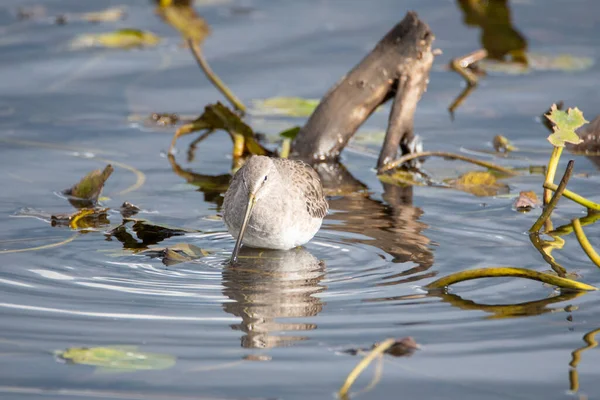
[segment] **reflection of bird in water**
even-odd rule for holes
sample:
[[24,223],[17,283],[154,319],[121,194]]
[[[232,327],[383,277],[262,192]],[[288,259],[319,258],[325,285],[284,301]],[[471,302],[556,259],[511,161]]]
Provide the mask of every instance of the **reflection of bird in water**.
[[303,248],[296,248],[288,251],[262,250],[245,247],[241,249],[236,266],[227,265],[223,273],[223,294],[232,300],[223,305],[225,311],[243,319],[240,324],[232,325],[233,329],[245,332],[241,344],[243,348],[269,348],[290,345],[298,341],[306,340],[306,336],[276,335],[275,332],[304,331],[316,329],[316,324],[297,322],[284,323],[275,321],[280,318],[294,318],[316,316],[322,309],[323,305],[320,299],[314,295],[326,289],[320,283],[325,273],[325,265]]
[[321,183],[318,174],[308,165],[300,161],[262,156],[252,156],[236,173],[225,195],[223,206],[223,219],[229,231],[237,240],[233,251],[232,262],[235,262],[241,243],[251,247],[288,250],[306,243],[317,233],[328,210],[328,204],[324,197]]

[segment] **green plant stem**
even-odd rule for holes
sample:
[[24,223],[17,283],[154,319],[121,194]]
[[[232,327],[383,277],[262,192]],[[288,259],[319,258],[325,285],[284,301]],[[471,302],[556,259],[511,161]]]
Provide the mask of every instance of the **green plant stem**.
[[288,138],[284,138],[283,140],[281,149],[280,154],[280,158],[288,158],[291,150],[291,144],[292,140]]
[[[585,207],[596,211],[600,211],[600,204],[594,203],[594,202],[566,189],[563,192],[563,196]],[[544,183],[544,188],[552,191],[556,191],[559,187],[553,183]]]
[[578,282],[573,280],[539,272],[523,268],[505,267],[495,267],[493,268],[486,268],[462,271],[439,279],[425,286],[426,289],[440,289],[456,283],[468,280],[483,278],[498,277],[516,277],[536,280],[565,289],[589,291],[599,290],[593,286]]
[[600,256],[594,249],[587,238],[581,226],[579,219],[574,219],[572,222],[575,234],[583,250],[594,263],[596,266],[600,267]]
[[213,71],[205,59],[198,43],[191,39],[188,39],[188,44],[198,64],[210,81],[228,100],[233,106],[243,114],[247,111],[245,106]]
[[[562,151],[563,151],[563,147],[557,147],[555,146],[547,167],[545,183],[548,184],[553,184],[554,182],[556,172]],[[549,203],[552,195],[548,189],[544,189],[543,204],[545,205]]]
[[[555,237],[560,237],[571,234],[574,231],[572,223],[570,223],[558,227],[552,231],[546,232],[546,234]],[[592,211],[588,213],[588,215],[579,219],[582,227],[588,225],[596,223],[600,218],[600,213]]]
[[511,176],[517,175],[518,173],[510,169],[491,163],[475,159],[465,156],[453,153],[432,151],[425,151],[427,152],[413,153],[405,155],[381,167],[378,172],[380,174],[388,171],[400,166],[408,161],[418,158],[425,157],[435,156],[453,159],[456,159],[474,164],[490,169],[498,171]]
[[537,220],[529,230],[530,233],[538,232],[550,216],[557,204],[564,191],[569,180],[572,174],[573,169],[574,165],[574,161],[570,160],[558,186],[552,197]]

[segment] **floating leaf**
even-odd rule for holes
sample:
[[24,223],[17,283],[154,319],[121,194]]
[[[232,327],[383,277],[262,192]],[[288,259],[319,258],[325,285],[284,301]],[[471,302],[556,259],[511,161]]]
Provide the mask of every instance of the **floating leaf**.
[[[399,339],[395,340],[389,347],[387,347],[384,353],[397,357],[409,356],[413,354],[415,350],[422,348],[412,337],[406,337]],[[382,343],[375,343],[369,348],[353,348],[341,351],[344,353],[352,355],[358,355],[367,353],[378,347]]]
[[501,135],[496,135],[493,140],[493,146],[495,150],[495,151],[500,152],[507,153],[513,151],[518,150],[517,148],[513,146],[509,140],[505,137]]
[[106,181],[110,176],[114,169],[109,163],[103,170],[98,169],[89,173],[78,183],[71,188],[62,192],[71,198],[69,200],[76,208],[84,208],[93,206],[97,203],[98,199]]
[[479,197],[484,197],[497,195],[501,192],[507,192],[508,188],[506,185],[499,183],[494,175],[489,172],[479,171],[470,171],[455,180],[451,180],[449,183],[459,190],[465,191]]
[[160,42],[160,38],[154,34],[148,31],[144,31],[136,29],[121,29],[111,33],[95,34],[87,34],[79,36],[71,42],[71,49],[79,49],[93,47],[98,46],[96,47],[118,48],[125,49],[155,46]]
[[188,262],[207,256],[209,253],[205,250],[193,245],[185,243],[181,243],[169,247],[161,248],[155,248],[144,251],[140,253],[155,258],[161,258],[163,263],[167,266],[175,265],[184,262]]
[[140,208],[135,205],[127,201],[122,204],[120,211],[121,215],[125,218],[129,218],[137,214],[140,210]]
[[252,114],[259,115],[282,115],[294,117],[306,117],[310,116],[318,105],[320,101],[319,99],[307,99],[296,97],[276,97],[262,100],[253,100],[253,109]]
[[514,208],[518,211],[523,212],[527,212],[534,208],[540,207],[541,203],[534,191],[521,191],[518,197],[514,203]]
[[569,108],[566,112],[557,109],[556,105],[553,105],[549,114],[545,114],[547,119],[554,123],[554,132],[547,138],[555,147],[564,147],[566,143],[578,144],[582,141],[575,131],[577,129],[589,121],[585,120],[582,112],[577,108]]
[[234,141],[234,145],[241,143],[241,149],[234,149],[234,156],[240,156],[246,153],[258,155],[266,155],[271,153],[259,144],[252,129],[240,119],[240,117],[223,104],[220,102],[206,106],[203,114],[191,123],[181,126],[175,133],[171,146],[172,149],[178,137],[197,131],[204,130],[223,130],[229,133]]
[[196,43],[202,43],[206,37],[210,34],[210,28],[206,21],[197,14],[189,1],[160,1],[156,9],[156,13],[168,24],[180,32],[180,33],[185,40],[191,39]]
[[168,114],[164,113],[162,114],[156,113],[152,113],[150,117],[149,116],[149,120],[153,121],[155,125],[162,126],[176,125],[179,121],[179,116],[176,114]]
[[131,372],[143,370],[162,370],[167,369],[175,365],[176,357],[166,354],[139,352],[137,346],[105,346],[107,347],[77,348],[69,348],[63,351],[59,351],[55,353],[58,358],[72,364],[88,365],[98,367],[97,372]]
[[83,14],[82,17],[85,21],[97,23],[100,22],[112,22],[124,19],[126,15],[126,11],[125,7],[112,7],[110,8],[96,12],[91,12]]
[[108,225],[110,223],[108,219],[108,208],[83,208],[72,214],[55,214],[51,216],[51,225],[55,227],[68,226],[72,229],[78,229],[95,228]]

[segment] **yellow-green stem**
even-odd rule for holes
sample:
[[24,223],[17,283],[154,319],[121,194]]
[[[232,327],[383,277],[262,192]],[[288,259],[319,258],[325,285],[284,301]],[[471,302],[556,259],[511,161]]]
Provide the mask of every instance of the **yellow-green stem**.
[[413,153],[405,155],[383,166],[379,169],[378,173],[386,172],[400,166],[408,161],[418,158],[425,157],[435,156],[459,160],[471,163],[506,174],[511,176],[518,175],[516,171],[491,163],[484,161],[475,159],[465,156],[448,152],[426,151],[427,152]]
[[[566,189],[563,192],[563,196],[585,207],[596,211],[600,211],[600,204],[594,203],[594,202]],[[559,187],[553,183],[544,183],[544,188],[552,191],[556,191]]]
[[572,174],[573,169],[574,165],[574,161],[570,160],[558,186],[552,197],[544,209],[540,216],[530,229],[529,232],[532,233],[539,231],[549,217],[556,206],[565,189],[568,182]]
[[389,338],[382,342],[377,346],[366,356],[362,359],[350,373],[346,379],[343,385],[340,389],[338,393],[340,398],[347,398],[348,392],[350,388],[354,382],[365,368],[379,355],[383,354],[387,350],[395,343],[395,339]]
[[572,280],[523,268],[505,267],[497,267],[493,268],[486,268],[462,271],[445,277],[428,284],[425,289],[440,289],[459,282],[475,279],[495,277],[516,277],[536,280],[565,289],[589,291],[599,290],[593,286],[582,283]]
[[583,250],[594,263],[596,266],[600,267],[600,256],[594,249],[587,238],[581,226],[579,219],[574,219],[572,222],[575,234]]
[[242,113],[246,113],[246,107],[233,93],[218,76],[214,73],[204,57],[202,52],[198,43],[189,38],[188,43],[196,61],[207,77],[213,84],[228,100],[234,107]]
[[[563,147],[554,147],[553,152],[550,158],[547,169],[545,183],[548,184],[553,184],[554,182],[556,172],[558,165],[563,149]],[[543,199],[544,205],[548,204],[550,202],[552,194],[547,188],[544,191]]]

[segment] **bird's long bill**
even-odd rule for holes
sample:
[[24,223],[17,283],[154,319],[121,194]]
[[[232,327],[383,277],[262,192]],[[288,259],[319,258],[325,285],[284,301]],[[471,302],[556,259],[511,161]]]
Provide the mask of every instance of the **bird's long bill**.
[[253,194],[248,195],[248,203],[247,203],[243,221],[233,251],[230,263],[232,264],[236,262],[237,258],[242,242],[243,236],[245,232],[255,201],[255,198]]

